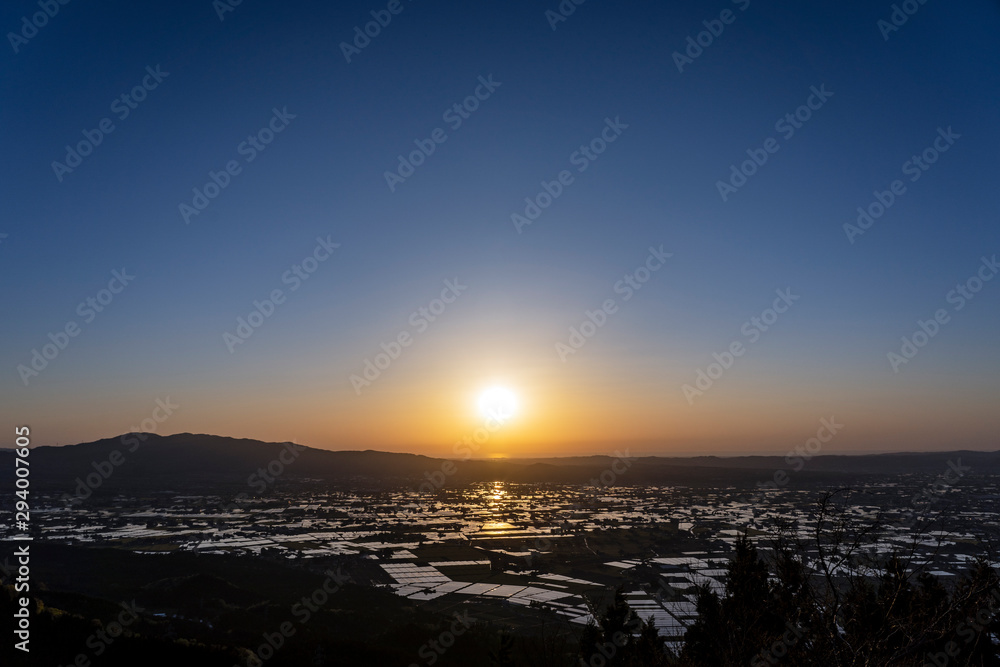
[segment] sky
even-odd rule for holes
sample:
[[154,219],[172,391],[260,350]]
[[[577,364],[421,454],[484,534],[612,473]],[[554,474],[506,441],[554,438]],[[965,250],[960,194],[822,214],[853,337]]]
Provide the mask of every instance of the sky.
[[[270,2],[70,3],[56,7],[18,0],[0,9],[2,117],[0,291],[0,428],[30,425],[36,445],[85,442],[134,430],[207,433],[341,449],[375,449],[449,457],[469,437],[482,457],[599,454],[782,454],[822,432],[824,453],[997,448],[1000,311],[998,200],[1000,129],[1000,3],[893,3],[635,2]],[[517,401],[491,422],[478,403],[487,387],[505,387]]]

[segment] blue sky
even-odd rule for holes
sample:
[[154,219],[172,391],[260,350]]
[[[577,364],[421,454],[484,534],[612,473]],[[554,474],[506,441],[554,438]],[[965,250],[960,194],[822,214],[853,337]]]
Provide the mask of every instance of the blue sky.
[[[1000,249],[996,198],[1000,61],[998,3],[926,3],[885,40],[877,22],[891,18],[892,4],[850,2],[808,8],[795,3],[584,3],[553,30],[545,13],[558,3],[399,4],[402,10],[348,63],[340,47],[386,3],[243,2],[221,20],[211,2],[67,4],[28,40],[3,54],[4,219],[0,252],[5,320],[0,355],[5,425],[31,423],[43,442],[77,442],[121,433],[148,415],[156,398],[169,395],[185,407],[159,428],[303,442],[333,448],[361,447],[439,453],[476,423],[465,398],[495,380],[516,388],[528,409],[507,443],[510,452],[567,453],[602,451],[620,443],[661,453],[778,451],[808,436],[818,418],[836,413],[851,424],[830,451],[994,447],[1000,281],[990,283],[897,373],[886,358],[938,308],[952,309],[945,295]],[[562,362],[554,346],[608,297],[615,283],[661,244],[674,256],[584,347]],[[470,288],[362,393],[349,379],[455,277]],[[704,394],[690,404],[682,390],[786,287],[802,298]],[[222,337],[316,247],[319,236],[341,245],[233,354]],[[575,179],[532,225],[517,233],[510,218],[565,168]],[[850,243],[843,227],[897,178],[908,188],[870,229]],[[725,202],[716,184],[771,136],[781,147]],[[448,136],[410,177],[390,192],[384,174],[438,127]],[[242,170],[188,225],[177,209],[232,159]],[[116,126],[78,167],[58,180],[52,165],[106,117]],[[19,369],[71,319],[83,330],[26,385]],[[123,266],[137,277],[92,322],[84,323],[76,305],[99,292]],[[941,127],[961,136],[915,183],[901,173],[903,163],[932,145]],[[575,171],[570,155],[599,135],[608,117],[628,126],[584,172]],[[274,108],[295,116],[250,163],[237,147],[271,121]],[[674,56],[727,9],[732,22],[679,73]],[[441,114],[476,91],[481,76],[501,84],[453,131]],[[806,103],[815,85],[834,93],[789,139],[774,124]],[[143,81],[149,67],[169,74],[121,121],[111,102]],[[4,32],[17,31],[39,5],[19,0],[0,12]]]

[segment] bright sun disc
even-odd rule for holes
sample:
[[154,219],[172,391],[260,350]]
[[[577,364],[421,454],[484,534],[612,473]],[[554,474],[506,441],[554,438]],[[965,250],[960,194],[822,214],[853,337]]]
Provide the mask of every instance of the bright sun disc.
[[517,397],[512,391],[503,387],[491,387],[482,393],[479,400],[479,409],[484,418],[491,418],[501,423],[508,421],[514,414],[517,408]]

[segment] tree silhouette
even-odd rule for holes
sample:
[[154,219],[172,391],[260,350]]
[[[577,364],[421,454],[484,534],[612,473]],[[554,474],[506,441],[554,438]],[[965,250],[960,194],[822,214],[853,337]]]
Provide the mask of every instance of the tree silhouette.
[[745,535],[737,540],[721,598],[707,586],[697,588],[697,618],[687,631],[679,664],[720,667],[742,665],[893,666],[907,667],[975,665],[1000,667],[1000,649],[993,638],[1000,635],[1000,579],[985,559],[978,562],[951,588],[925,569],[927,561],[914,558],[915,550],[879,555],[865,548],[881,531],[879,516],[860,527],[852,526],[836,496],[844,491],[827,494],[819,504],[811,542],[791,539],[780,530],[765,559]]
[[635,614],[626,602],[620,587],[614,591],[612,600],[597,623],[590,622],[583,630],[580,643],[580,657],[582,665],[603,665],[609,667],[658,667],[674,664],[664,645],[665,639],[660,636],[651,618],[644,621]]

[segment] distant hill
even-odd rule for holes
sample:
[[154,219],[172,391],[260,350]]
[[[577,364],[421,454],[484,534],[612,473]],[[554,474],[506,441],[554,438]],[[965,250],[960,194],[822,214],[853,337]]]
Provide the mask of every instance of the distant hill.
[[[307,479],[372,486],[408,486],[415,489],[429,480],[451,484],[484,481],[547,483],[585,483],[610,469],[616,458],[600,456],[518,460],[474,460],[453,462],[419,455],[371,451],[332,451],[280,443],[185,433],[166,436],[132,433],[120,437],[61,447],[40,447],[31,451],[32,486],[40,490],[72,492],[80,480],[92,474],[101,475],[101,492],[209,491],[219,493],[272,488],[258,473],[260,469],[281,470],[277,484]],[[688,458],[646,457],[631,459],[629,467],[615,476],[616,484],[666,484],[696,486],[751,486],[771,478],[775,470],[787,470],[793,483],[844,483],[866,475],[937,474],[947,472],[950,460],[972,468],[971,473],[1000,473],[1000,452],[950,452],[885,454],[857,456],[830,455],[811,458],[800,471],[794,472],[781,456],[724,457],[704,456]],[[0,474],[7,478],[13,474],[13,450],[0,451]]]
[[[818,472],[834,472],[856,474],[877,474],[942,473],[948,469],[949,460],[957,463],[961,458],[961,465],[973,467],[976,471],[993,473],[1000,472],[1000,451],[989,452],[965,450],[946,452],[913,452],[857,455],[820,455],[804,461],[803,470]],[[707,468],[762,470],[789,469],[791,464],[786,462],[784,456],[737,456],[731,457],[709,456],[679,457],[658,457],[653,456],[634,459],[642,465],[665,465]],[[563,466],[593,466],[615,459],[605,456],[533,459],[528,461]]]

